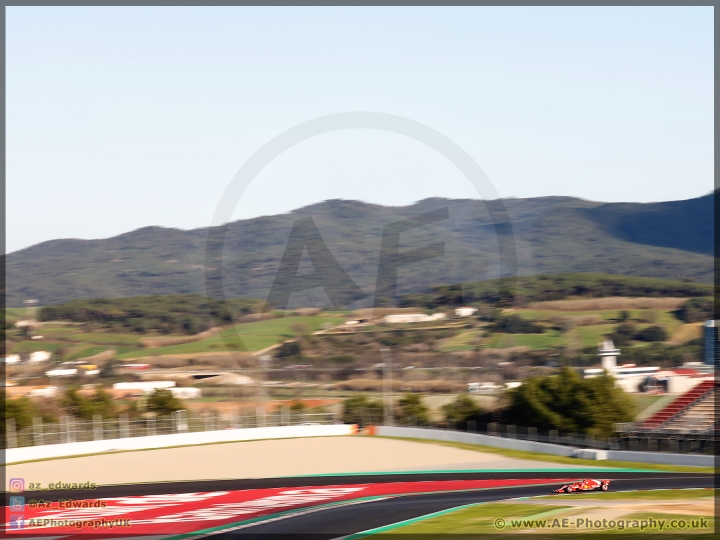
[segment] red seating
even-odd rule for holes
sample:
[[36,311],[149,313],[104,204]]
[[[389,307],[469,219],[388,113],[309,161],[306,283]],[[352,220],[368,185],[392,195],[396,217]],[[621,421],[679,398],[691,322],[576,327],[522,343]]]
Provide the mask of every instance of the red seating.
[[716,383],[714,379],[709,379],[702,382],[678,398],[646,420],[642,424],[642,428],[654,428],[668,421],[694,402],[702,397],[708,392],[713,389]]

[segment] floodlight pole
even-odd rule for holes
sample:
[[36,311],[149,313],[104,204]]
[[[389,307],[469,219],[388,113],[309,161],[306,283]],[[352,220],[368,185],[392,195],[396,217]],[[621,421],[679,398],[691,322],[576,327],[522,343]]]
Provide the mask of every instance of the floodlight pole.
[[260,390],[261,406],[263,418],[263,425],[266,426],[268,413],[267,408],[267,400],[268,402],[267,389],[263,384],[267,379],[267,369],[271,358],[268,354],[259,355],[260,375]]
[[385,425],[390,426],[394,426],[392,394],[392,364],[391,355],[385,353],[390,353],[390,348],[381,348],[383,363],[383,389],[385,409]]

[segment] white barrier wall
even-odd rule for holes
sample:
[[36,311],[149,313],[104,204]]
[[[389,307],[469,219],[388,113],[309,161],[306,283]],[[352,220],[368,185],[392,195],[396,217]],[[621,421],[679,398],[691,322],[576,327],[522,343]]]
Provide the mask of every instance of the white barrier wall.
[[622,451],[613,450],[601,451],[590,449],[582,449],[573,447],[472,433],[420,428],[379,426],[375,429],[377,435],[382,436],[403,437],[467,443],[514,450],[519,450],[571,457],[581,457],[595,459],[604,459],[644,463],[714,467],[714,455],[675,454],[671,453]]
[[5,462],[9,464],[26,461],[117,451],[149,449],[223,442],[245,441],[267,439],[348,435],[357,432],[357,425],[306,425],[237,429],[149,436],[36,446],[7,449],[5,453]]
[[378,426],[375,433],[380,436],[406,437],[467,443],[516,450],[520,450],[572,457],[576,449],[572,447],[559,445],[492,436],[480,434],[443,430],[419,428]]

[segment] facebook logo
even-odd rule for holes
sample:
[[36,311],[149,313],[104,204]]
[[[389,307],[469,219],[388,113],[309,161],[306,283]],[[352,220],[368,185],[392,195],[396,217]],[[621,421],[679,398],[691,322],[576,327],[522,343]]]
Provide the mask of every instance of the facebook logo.
[[23,515],[11,515],[9,524],[11,530],[17,530],[24,529],[25,521]]
[[24,512],[25,500],[23,496],[10,496],[9,502],[10,510],[14,512]]

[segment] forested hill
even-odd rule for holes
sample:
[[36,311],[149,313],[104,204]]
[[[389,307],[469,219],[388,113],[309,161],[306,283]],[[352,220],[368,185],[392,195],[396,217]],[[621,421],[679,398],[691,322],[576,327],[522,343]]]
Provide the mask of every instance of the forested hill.
[[[406,207],[390,207],[345,200],[329,200],[284,214],[231,222],[227,228],[222,259],[225,296],[266,298],[284,252],[293,225],[299,218],[312,217],[330,251],[356,284],[371,297],[374,292],[383,226],[444,207],[448,208],[449,218],[401,234],[400,251],[443,241],[445,255],[426,262],[403,266],[398,273],[399,294],[425,291],[437,283],[476,282],[516,272],[521,275],[569,272],[597,272],[674,279],[711,283],[713,275],[713,194],[694,199],[659,203],[600,203],[567,197],[551,197],[494,201],[427,199]],[[38,299],[41,305],[58,304],[72,299],[197,293],[205,294],[205,268],[218,268],[219,258],[206,261],[205,243],[210,229],[182,230],[159,227],[147,227],[108,239],[92,240],[67,239],[46,242],[7,255],[7,306],[20,306],[25,298]],[[517,269],[511,265],[497,266],[498,243],[517,254]],[[316,291],[301,299],[304,304],[322,303],[325,293]],[[301,267],[301,273],[313,271],[307,260]]]

